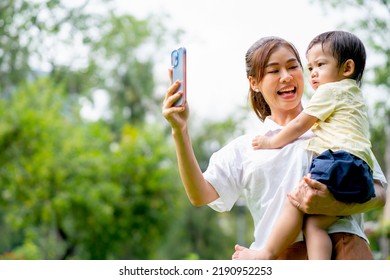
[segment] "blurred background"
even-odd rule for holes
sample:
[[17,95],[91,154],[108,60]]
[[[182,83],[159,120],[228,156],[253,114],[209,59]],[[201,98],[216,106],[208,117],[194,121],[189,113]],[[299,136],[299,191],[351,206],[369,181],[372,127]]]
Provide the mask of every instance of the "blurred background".
[[[78,0],[1,0],[0,8],[0,259],[230,259],[236,242],[248,246],[253,240],[253,222],[241,199],[230,213],[217,213],[207,207],[196,208],[190,205],[180,181],[170,129],[161,114],[162,99],[169,84],[168,72],[171,50],[184,45],[188,52],[188,99],[191,109],[190,129],[195,152],[203,170],[207,167],[209,156],[232,138],[256,128],[259,122],[251,111],[247,99],[248,84],[245,76],[244,55],[251,44],[261,37],[271,35],[282,37],[296,44],[305,66],[305,47],[314,36],[328,30],[341,29],[356,33],[365,44],[368,54],[368,63],[363,85],[370,108],[371,136],[374,151],[387,178],[390,165],[390,105],[388,101],[390,92],[390,0],[305,1],[205,0]],[[389,259],[390,207],[390,202],[386,207],[366,213],[366,231],[377,259]],[[313,93],[307,86],[307,98]]]

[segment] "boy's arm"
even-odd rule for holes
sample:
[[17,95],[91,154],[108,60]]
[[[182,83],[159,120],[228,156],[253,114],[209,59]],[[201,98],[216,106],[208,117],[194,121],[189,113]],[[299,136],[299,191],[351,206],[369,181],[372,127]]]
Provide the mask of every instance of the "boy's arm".
[[258,136],[253,140],[252,145],[254,149],[270,149],[279,148],[284,146],[288,144],[302,135],[312,127],[318,119],[315,117],[307,114],[302,111],[296,118],[289,122],[287,126],[286,126],[277,134],[271,137],[262,136]]

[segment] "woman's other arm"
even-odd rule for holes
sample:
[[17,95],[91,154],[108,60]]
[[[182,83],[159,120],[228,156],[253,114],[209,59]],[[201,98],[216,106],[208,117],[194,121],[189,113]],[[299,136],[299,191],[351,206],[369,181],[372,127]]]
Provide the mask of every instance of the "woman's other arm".
[[292,204],[299,208],[302,211],[308,214],[320,214],[334,216],[346,216],[359,213],[363,213],[374,209],[383,207],[386,202],[386,190],[379,181],[374,180],[375,196],[365,203],[344,203],[339,201],[334,198],[325,185],[306,176],[299,184],[288,196]]

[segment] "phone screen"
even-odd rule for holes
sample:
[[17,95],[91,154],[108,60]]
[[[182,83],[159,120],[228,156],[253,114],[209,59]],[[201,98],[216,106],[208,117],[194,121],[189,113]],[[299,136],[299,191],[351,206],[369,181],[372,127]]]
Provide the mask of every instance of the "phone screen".
[[181,82],[180,86],[176,92],[178,91],[182,91],[183,93],[180,99],[175,102],[173,106],[182,106],[185,104],[186,100],[186,82],[187,84],[186,77],[186,49],[183,47],[180,48],[172,51],[171,56],[171,64],[173,73],[172,77],[173,81],[174,82],[178,80]]

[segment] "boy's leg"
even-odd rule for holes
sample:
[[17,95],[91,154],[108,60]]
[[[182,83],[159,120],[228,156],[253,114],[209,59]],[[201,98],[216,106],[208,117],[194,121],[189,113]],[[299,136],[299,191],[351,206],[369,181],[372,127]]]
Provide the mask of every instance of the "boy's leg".
[[260,251],[261,253],[260,258],[271,259],[279,258],[278,257],[285,249],[295,241],[302,228],[304,213],[295,207],[287,200],[285,206],[272,231],[270,235],[264,248]]
[[332,242],[327,232],[327,228],[335,222],[338,218],[334,216],[314,215],[307,215],[304,222],[303,230],[307,247],[308,255],[309,260],[330,260],[332,256]]

